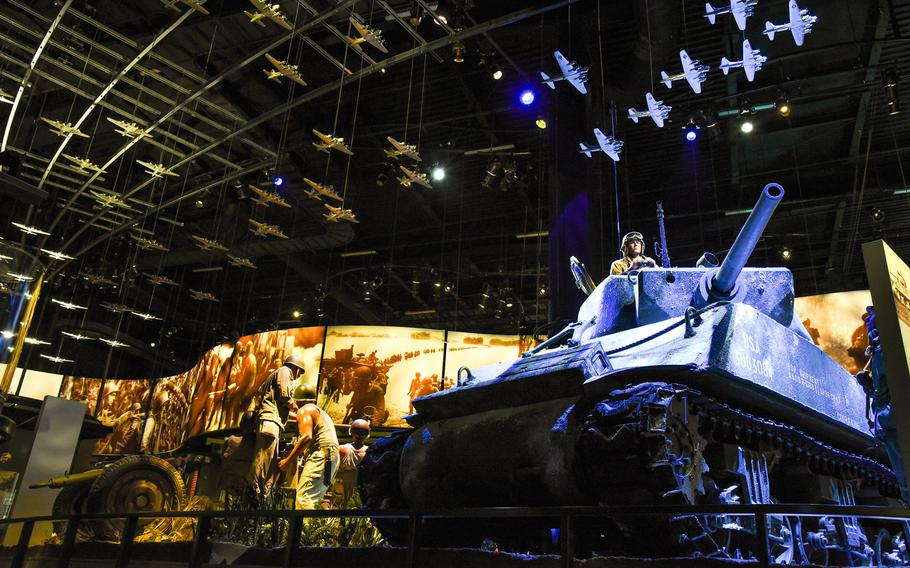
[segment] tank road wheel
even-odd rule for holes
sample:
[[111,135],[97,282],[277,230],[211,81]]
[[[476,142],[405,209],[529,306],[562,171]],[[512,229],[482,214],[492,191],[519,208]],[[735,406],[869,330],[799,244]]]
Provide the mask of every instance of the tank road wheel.
[[[180,473],[165,460],[149,455],[129,455],[111,464],[91,485],[88,497],[87,508],[91,513],[141,512],[152,512],[180,510],[184,507],[186,491]],[[98,521],[96,531],[101,538],[118,539],[124,520],[112,519]],[[150,519],[140,523],[140,527],[150,523]]]
[[[52,516],[56,517],[82,513],[86,513],[86,500],[92,484],[87,482],[63,487],[55,499],[52,508]],[[93,535],[90,525],[83,521],[77,530],[77,538],[89,538]],[[67,526],[67,521],[53,521],[54,532],[63,540]]]

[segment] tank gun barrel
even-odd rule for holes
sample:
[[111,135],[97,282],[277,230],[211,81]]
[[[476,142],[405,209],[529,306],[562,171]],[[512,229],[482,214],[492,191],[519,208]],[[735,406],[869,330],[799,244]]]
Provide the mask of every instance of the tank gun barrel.
[[58,488],[78,484],[90,482],[97,478],[105,471],[104,468],[99,468],[69,475],[65,475],[52,478],[48,481],[36,483],[29,485],[29,489],[33,489],[46,487],[51,488]]
[[711,282],[711,290],[715,293],[722,295],[731,293],[741,272],[754,250],[772,214],[784,195],[784,188],[776,183],[769,183],[764,188],[757,202]]

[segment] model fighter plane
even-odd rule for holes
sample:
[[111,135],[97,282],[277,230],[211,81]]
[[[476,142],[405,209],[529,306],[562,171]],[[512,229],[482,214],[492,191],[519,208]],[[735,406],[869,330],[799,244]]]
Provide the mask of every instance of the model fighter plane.
[[404,175],[398,179],[402,186],[407,187],[411,187],[411,185],[415,183],[423,186],[429,189],[433,189],[426,174],[422,172],[416,172],[409,169],[402,165],[398,167]]
[[740,61],[730,61],[725,57],[722,58],[720,68],[726,76],[731,68],[742,67],[749,82],[753,81],[756,71],[761,69],[762,65],[767,61],[767,57],[763,56],[759,50],[753,50],[748,40],[743,40],[743,59]]
[[108,117],[105,117],[108,121],[118,127],[115,132],[129,138],[153,137],[147,131],[134,122],[129,122]]
[[745,31],[747,18],[754,14],[754,6],[757,5],[757,0],[730,0],[730,5],[726,7],[715,8],[708,2],[705,6],[706,12],[705,16],[712,25],[715,24],[716,16],[728,13],[732,14],[739,30]]
[[250,231],[257,236],[272,236],[284,239],[289,238],[279,227],[262,222],[253,219],[249,219]]
[[346,209],[338,207],[334,207],[328,204],[323,204],[329,211],[329,213],[324,214],[325,220],[332,222],[337,222],[342,220],[354,223],[360,223],[351,209]]
[[226,251],[229,249],[216,240],[204,237],[197,235],[191,235],[191,238],[196,241],[196,245],[200,248],[204,250],[209,250]]
[[107,302],[100,302],[100,306],[112,312],[117,313],[124,313],[131,312],[134,310],[132,308],[126,305],[122,304]]
[[164,7],[179,11],[179,9],[176,4],[179,2],[191,8],[196,11],[205,15],[210,15],[209,11],[202,6],[207,0],[199,0],[198,2],[193,0],[162,0]]
[[146,273],[142,273],[149,281],[153,285],[162,285],[175,286],[179,283],[165,276],[161,275],[152,274]]
[[148,239],[135,235],[130,235],[132,239],[136,242],[139,248],[143,250],[163,252],[169,252],[169,248],[165,246],[153,239]]
[[274,204],[282,207],[291,208],[291,206],[286,200],[276,193],[269,192],[252,185],[248,185],[249,189],[257,196],[251,200],[259,204],[267,206],[271,204]]
[[813,25],[818,21],[817,16],[812,15],[806,10],[801,10],[795,0],[790,0],[788,7],[789,9],[789,22],[784,24],[774,24],[770,21],[766,21],[763,33],[768,36],[772,42],[776,33],[787,31],[789,30],[797,46],[802,46],[804,42],[804,35],[811,33]]
[[208,292],[201,291],[193,289],[189,289],[189,293],[192,298],[198,301],[204,301],[217,302],[219,301],[215,296]]
[[303,79],[299,72],[297,65],[289,64],[285,61],[280,61],[267,53],[265,56],[266,58],[274,68],[274,70],[263,70],[267,78],[280,84],[282,76],[289,78],[302,86],[308,85]]
[[396,159],[400,156],[404,156],[417,162],[421,162],[421,158],[417,150],[416,145],[411,145],[400,142],[390,136],[386,138],[393,147],[393,150],[385,149],[384,152],[387,157]]
[[251,259],[242,257],[235,256],[228,254],[229,264],[232,266],[251,269],[255,270],[258,267],[252,261]]
[[581,93],[587,94],[586,86],[587,76],[589,69],[586,67],[579,66],[576,62],[570,61],[562,55],[559,51],[555,51],[554,54],[561,71],[562,75],[551,77],[544,72],[540,72],[543,82],[551,88],[555,90],[555,81],[567,81]]
[[333,149],[341,152],[350,156],[354,154],[345,142],[343,138],[332,135],[325,134],[317,130],[313,129],[312,131],[314,135],[318,137],[321,141],[320,143],[313,142],[314,147],[318,150],[328,153]]
[[310,197],[321,200],[324,196],[338,201],[343,202],[343,198],[336,192],[334,190],[333,186],[320,184],[307,178],[304,178],[304,182],[312,188],[311,190],[306,190],[306,194]]
[[672,107],[664,104],[660,101],[656,100],[650,92],[646,94],[647,110],[641,111],[632,108],[628,109],[628,117],[638,124],[638,119],[642,117],[651,117],[657,126],[662,128],[664,125],[664,121],[668,116]]
[[685,78],[695,93],[701,93],[701,85],[705,80],[710,67],[690,58],[686,51],[682,50],[680,55],[683,70],[680,74],[668,75],[665,71],[661,71],[661,80],[668,88],[672,88],[672,82]]
[[178,177],[180,175],[174,172],[166,166],[160,163],[153,163],[140,160],[135,161],[145,168],[145,172],[155,178],[162,178],[164,175]]
[[93,171],[100,173],[106,173],[106,170],[94,163],[89,159],[75,156],[63,153],[63,157],[74,164],[75,167],[83,173],[87,173],[87,169]]
[[72,125],[72,123],[53,120],[42,117],[40,117],[42,121],[50,125],[52,133],[62,137],[73,136],[77,136],[87,138],[89,138],[89,135],[84,133]]
[[371,28],[367,24],[357,17],[353,16],[350,21],[360,37],[356,38],[347,37],[347,40],[353,45],[357,45],[364,42],[368,43],[383,53],[389,53],[382,36],[382,32]]
[[593,144],[580,143],[580,152],[591,158],[593,152],[602,152],[618,163],[620,159],[620,153],[624,143],[604,134],[599,128],[595,128],[594,132],[597,143]]
[[257,11],[244,11],[244,14],[249,18],[251,23],[255,23],[261,27],[265,27],[263,20],[267,18],[289,31],[293,31],[293,26],[281,12],[279,3],[269,3],[258,0],[249,0]]

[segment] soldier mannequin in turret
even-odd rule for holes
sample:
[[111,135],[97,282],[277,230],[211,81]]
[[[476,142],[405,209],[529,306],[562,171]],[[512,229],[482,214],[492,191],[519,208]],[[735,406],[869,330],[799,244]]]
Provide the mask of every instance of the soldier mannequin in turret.
[[640,232],[634,231],[626,234],[623,238],[620,251],[623,257],[611,263],[610,274],[612,276],[619,275],[629,271],[644,268],[653,268],[657,266],[654,260],[644,255],[645,247],[643,237]]

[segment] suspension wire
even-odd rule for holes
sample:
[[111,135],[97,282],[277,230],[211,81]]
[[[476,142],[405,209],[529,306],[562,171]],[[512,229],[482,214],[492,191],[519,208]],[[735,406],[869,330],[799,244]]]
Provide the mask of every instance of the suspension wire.
[[[854,217],[848,242],[844,262],[844,272],[846,273],[851,264],[860,223],[861,211],[871,154],[871,147],[872,135],[876,124],[873,120],[867,134],[867,143],[866,152],[858,194],[855,186],[854,191],[855,197],[852,205],[854,209],[853,217]],[[869,112],[869,116],[874,116],[877,101],[873,98]],[[859,163],[856,168],[857,176],[859,171]]]
[[[812,280],[815,294],[819,293],[817,277],[816,276],[816,265],[812,253],[812,242],[809,230],[808,215],[804,210],[802,217],[805,234],[806,244],[806,249],[808,253],[809,260],[809,264],[811,268]],[[803,201],[803,189],[801,183],[801,179],[797,145],[795,143],[791,145],[792,149],[796,178],[798,195],[801,202]]]
[[651,34],[649,1],[645,0],[646,17],[646,21],[648,36],[648,46],[649,68],[649,76],[651,87],[651,92],[654,93],[654,72],[653,67],[652,44]]
[[[345,46],[338,84],[338,94],[336,100],[336,107],[334,115],[331,136],[336,136],[341,106],[343,92],[345,84],[344,79],[347,66],[349,53],[352,47],[348,42],[344,42]],[[328,178],[333,155],[329,148],[323,179],[324,183]],[[347,36],[351,37],[351,30],[353,25],[351,21],[354,14],[354,8],[356,3],[352,3],[350,15],[348,21]],[[344,201],[342,201],[342,206],[344,205]],[[342,194],[342,198],[346,197]]]

